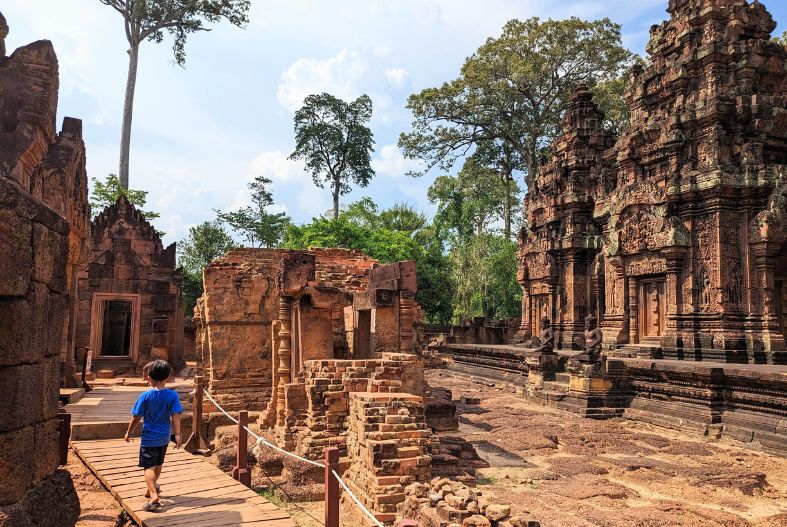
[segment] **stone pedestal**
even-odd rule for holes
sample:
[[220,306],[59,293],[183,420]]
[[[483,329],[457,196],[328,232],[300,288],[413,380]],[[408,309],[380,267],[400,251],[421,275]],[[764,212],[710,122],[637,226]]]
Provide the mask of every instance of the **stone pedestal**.
[[556,406],[579,413],[584,417],[599,418],[608,418],[622,415],[631,398],[626,367],[624,361],[603,359],[593,362],[582,362],[575,359],[570,359],[566,369],[569,374],[568,396],[559,402]]
[[550,381],[555,379],[555,373],[558,368],[559,356],[555,353],[537,353],[525,355],[525,363],[528,369],[528,376],[527,381],[529,390],[541,390],[544,386],[544,381]]

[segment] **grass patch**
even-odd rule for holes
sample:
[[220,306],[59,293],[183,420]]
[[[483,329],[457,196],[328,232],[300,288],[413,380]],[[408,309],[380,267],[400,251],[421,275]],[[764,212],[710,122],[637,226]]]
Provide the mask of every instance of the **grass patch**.
[[476,483],[478,485],[491,485],[495,484],[498,480],[499,479],[493,476],[489,476],[487,477],[483,476],[477,478]]
[[258,494],[266,499],[274,505],[278,507],[283,508],[284,504],[282,500],[275,494],[271,488],[266,488],[262,489],[258,489],[257,492]]

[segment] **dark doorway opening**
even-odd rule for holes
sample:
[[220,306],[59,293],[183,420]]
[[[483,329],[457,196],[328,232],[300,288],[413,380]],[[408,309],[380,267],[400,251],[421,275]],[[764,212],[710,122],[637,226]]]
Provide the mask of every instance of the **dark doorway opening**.
[[132,302],[121,300],[111,300],[104,303],[101,351],[100,355],[107,356],[130,356],[132,321]]

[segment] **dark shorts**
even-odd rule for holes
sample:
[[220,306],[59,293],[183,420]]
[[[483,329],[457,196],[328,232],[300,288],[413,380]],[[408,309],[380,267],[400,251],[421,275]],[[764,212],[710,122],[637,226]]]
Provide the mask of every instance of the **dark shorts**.
[[147,468],[163,465],[167,449],[167,445],[163,445],[165,446],[151,447],[140,446],[139,463],[138,467]]

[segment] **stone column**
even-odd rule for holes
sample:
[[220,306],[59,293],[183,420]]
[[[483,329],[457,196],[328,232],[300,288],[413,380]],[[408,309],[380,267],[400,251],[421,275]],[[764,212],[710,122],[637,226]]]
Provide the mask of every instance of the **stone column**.
[[530,304],[529,289],[526,284],[521,284],[522,291],[521,314],[521,319],[519,328],[515,336],[518,339],[526,340],[532,336],[532,329],[530,323],[530,312],[531,308]]
[[678,323],[677,319],[682,309],[682,286],[680,280],[680,276],[683,268],[684,258],[686,252],[686,248],[679,248],[669,247],[662,250],[666,260],[666,276],[665,291],[667,304],[666,313],[665,333],[662,337],[661,342],[662,346],[673,347],[678,347]]
[[638,292],[639,288],[639,279],[636,277],[628,277],[628,284],[629,316],[629,344],[635,344],[639,342],[638,312],[639,308],[638,302],[639,298]]
[[276,385],[277,403],[277,424],[283,424],[286,412],[284,392],[286,384],[291,382],[291,357],[292,343],[291,339],[292,335],[291,329],[292,315],[292,298],[288,296],[279,296],[279,320],[280,324],[278,336],[279,343],[278,354],[278,360]]

